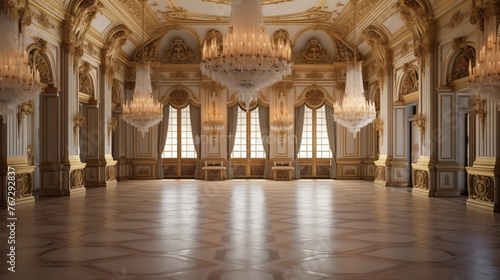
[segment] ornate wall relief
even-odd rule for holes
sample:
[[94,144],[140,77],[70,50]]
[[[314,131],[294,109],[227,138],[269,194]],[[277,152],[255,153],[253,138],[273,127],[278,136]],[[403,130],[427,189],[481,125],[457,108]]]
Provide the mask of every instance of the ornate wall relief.
[[112,97],[111,95],[112,108],[113,110],[120,109],[121,109],[122,105],[122,95],[120,85],[118,81],[119,80],[114,79],[113,82],[111,89]]
[[116,180],[116,167],[114,166],[107,166],[106,169],[106,181],[112,181]]
[[28,173],[24,173],[26,174],[17,174],[16,177],[16,199],[21,199],[27,197],[31,197],[33,192],[33,186],[32,175]]
[[306,92],[305,97],[305,102],[308,107],[313,108],[317,108],[323,105],[326,96],[323,90],[318,89],[314,84],[313,88]]
[[379,166],[375,165],[375,180],[381,181],[385,181],[386,179],[386,170],[385,166]]
[[413,172],[413,187],[416,188],[425,190],[429,190],[429,184],[428,179],[429,181],[428,171],[414,169]]
[[73,170],[70,174],[70,189],[75,189],[84,188],[85,184],[84,183],[84,177],[85,173],[84,169],[76,169],[78,170]]
[[494,189],[492,180],[486,176],[474,175],[470,175],[469,180],[469,196],[471,199],[488,202],[494,202]]
[[163,63],[183,64],[190,63],[194,63],[198,62],[198,58],[196,54],[188,47],[182,39],[178,38],[172,42],[170,47],[165,50],[164,54],[161,58],[160,61]]
[[189,102],[189,93],[183,89],[179,88],[170,92],[169,97],[170,103],[173,107],[178,108],[182,108],[186,106]]
[[322,46],[319,40],[314,38],[307,42],[306,46],[297,54],[296,53],[295,63],[318,64],[331,63],[332,60],[330,56],[327,52]]

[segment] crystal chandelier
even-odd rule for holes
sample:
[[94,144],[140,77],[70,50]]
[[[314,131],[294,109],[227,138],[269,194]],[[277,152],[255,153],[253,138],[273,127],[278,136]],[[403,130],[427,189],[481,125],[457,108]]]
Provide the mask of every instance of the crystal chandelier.
[[8,0],[0,0],[0,33],[4,37],[0,41],[0,113],[3,117],[3,122],[6,123],[6,115],[17,113],[17,106],[34,98],[40,91],[40,76],[38,72],[35,68],[31,69],[28,63],[28,56],[24,51],[23,36],[19,31],[19,9],[24,7],[18,7],[12,2]]
[[[333,105],[334,111],[333,116],[335,121],[348,129],[352,133],[355,138],[360,129],[373,121],[377,115],[373,101],[367,101],[364,94],[362,71],[362,63],[357,61],[356,56],[356,51],[354,51],[354,60],[348,64],[346,74],[346,84],[345,93],[342,101],[336,101]],[[356,1],[354,1],[354,29],[356,33]]]
[[203,74],[228,87],[239,92],[239,100],[245,103],[247,110],[252,101],[256,100],[258,91],[267,87],[279,81],[285,76],[291,74],[291,49],[289,40],[279,39],[273,40],[269,34],[265,31],[261,0],[231,0],[230,26],[228,32],[223,38],[221,51],[215,37],[209,42],[205,41],[202,50],[201,70]]
[[[476,64],[473,69],[469,60],[470,86],[472,93],[479,95],[500,105],[500,26],[498,27],[496,42],[492,42],[488,39],[488,44],[483,46],[479,54],[479,59],[476,59]],[[500,111],[500,106],[498,108]]]
[[203,127],[206,132],[212,136],[211,140],[215,145],[215,140],[218,133],[224,129],[224,123],[220,114],[216,112],[216,109],[215,102],[212,103],[213,107],[212,114],[209,115],[207,114],[203,123]]
[[[136,68],[136,77],[134,93],[131,102],[126,101],[123,107],[123,120],[135,127],[136,127],[143,137],[149,128],[159,123],[163,119],[162,104],[154,99],[152,92],[150,73],[150,66],[149,61],[146,61],[144,54],[144,48],[143,50],[142,60],[137,63]],[[143,3],[143,33],[144,31],[144,6],[145,0]],[[143,47],[144,45],[144,32],[143,34]]]
[[270,124],[270,129],[280,135],[281,143],[282,146],[284,142],[284,135],[285,135],[287,131],[289,131],[293,130],[293,122],[292,118],[289,114],[284,112],[283,103],[284,102],[280,102],[280,111],[276,113],[273,117],[273,119]]

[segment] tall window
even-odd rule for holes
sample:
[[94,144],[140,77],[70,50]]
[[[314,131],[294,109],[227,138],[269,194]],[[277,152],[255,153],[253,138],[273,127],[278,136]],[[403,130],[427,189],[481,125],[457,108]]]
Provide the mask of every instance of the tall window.
[[301,146],[298,157],[303,158],[315,159],[320,158],[331,158],[332,154],[329,146],[329,142],[326,123],[325,106],[315,109],[305,108],[304,123]]
[[161,158],[197,158],[192,135],[189,106],[186,107],[181,109],[170,108],[169,116],[168,131],[164,151]]
[[238,115],[237,126],[235,138],[235,143],[233,151],[231,155],[232,158],[265,158],[265,152],[262,143],[258,112],[258,107],[250,112],[248,112],[239,108]]

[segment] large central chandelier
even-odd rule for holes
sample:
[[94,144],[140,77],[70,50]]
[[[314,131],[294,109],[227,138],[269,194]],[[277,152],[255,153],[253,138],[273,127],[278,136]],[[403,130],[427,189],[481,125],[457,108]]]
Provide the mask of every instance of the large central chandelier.
[[[373,101],[367,101],[364,94],[362,71],[362,62],[358,62],[356,58],[356,50],[354,50],[354,60],[348,64],[346,71],[346,84],[344,96],[342,101],[336,101],[333,105],[334,111],[333,116],[335,121],[348,129],[352,133],[355,138],[360,129],[373,121],[377,115]],[[354,1],[354,30],[356,33],[356,1]]]
[[288,39],[274,39],[265,31],[261,0],[233,0],[231,3],[230,24],[227,34],[223,36],[222,51],[215,37],[209,42],[205,41],[203,45],[202,54],[201,70],[203,74],[228,87],[239,92],[239,100],[245,103],[247,110],[252,101],[256,100],[258,91],[267,87],[279,81],[285,76],[291,74],[291,47]]
[[40,91],[40,77],[38,72],[35,68],[31,69],[28,63],[28,57],[24,50],[23,36],[19,31],[19,9],[24,7],[17,7],[12,1],[6,0],[0,0],[0,33],[3,37],[0,41],[0,113],[3,117],[3,122],[6,123],[6,115],[17,113],[17,106],[34,98]]
[[135,127],[136,127],[143,137],[149,128],[159,123],[163,119],[162,104],[154,99],[152,92],[150,72],[150,63],[145,58],[144,51],[144,4],[146,0],[143,1],[143,48],[142,59],[136,64],[136,77],[134,93],[131,101],[124,104],[123,109],[123,120]]
[[[500,105],[500,26],[498,27],[496,42],[492,42],[488,39],[488,44],[483,45],[483,47],[480,51],[478,60],[476,58],[476,64],[473,69],[469,61],[470,85],[472,93],[483,96],[484,98],[492,101]],[[500,106],[498,108],[500,111]]]

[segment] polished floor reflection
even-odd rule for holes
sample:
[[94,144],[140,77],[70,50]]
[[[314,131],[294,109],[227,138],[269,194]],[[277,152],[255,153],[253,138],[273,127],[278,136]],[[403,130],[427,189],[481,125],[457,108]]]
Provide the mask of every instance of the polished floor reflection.
[[[200,181],[189,180],[121,181],[117,187],[89,189],[86,194],[70,197],[40,198],[34,205],[17,206],[16,243],[16,273],[8,272],[6,261],[0,264],[0,279],[90,280],[95,279],[115,280],[134,279],[222,280],[331,279],[440,279],[444,280],[499,279],[500,271],[500,215],[468,207],[463,198],[431,198],[413,194],[405,188],[386,188],[374,186],[372,182],[357,181],[307,180],[283,182],[260,180]],[[3,225],[0,247],[5,258],[8,246],[6,238],[8,234]],[[6,223],[7,212],[5,208],[0,217]]]

